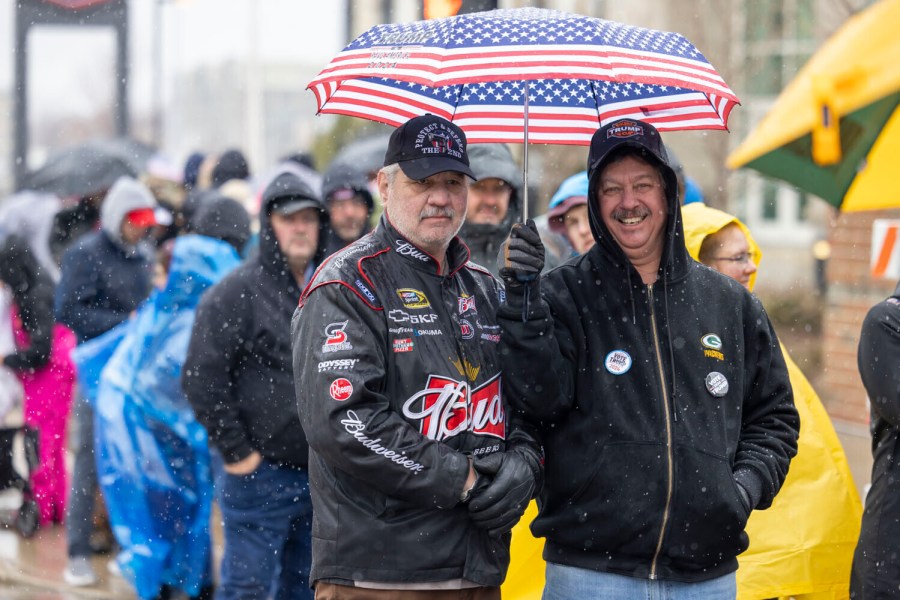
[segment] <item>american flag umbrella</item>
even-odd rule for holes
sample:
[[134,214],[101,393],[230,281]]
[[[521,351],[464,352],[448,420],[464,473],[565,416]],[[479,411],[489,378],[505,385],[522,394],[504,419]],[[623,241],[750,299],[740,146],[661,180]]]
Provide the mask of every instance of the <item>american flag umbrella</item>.
[[658,130],[725,129],[730,112],[739,100],[702,54],[682,35],[547,9],[521,8],[472,13],[405,24],[384,24],[373,27],[352,41],[307,86],[316,96],[319,113],[356,116],[396,126],[419,114],[432,113],[453,121],[465,131],[469,142],[525,143],[525,174],[527,190],[527,143],[587,145],[598,126],[619,118],[636,118],[653,124]]
[[307,85],[316,95],[319,113],[354,115],[396,126],[412,117],[429,112],[451,120],[464,129],[470,142],[523,142],[527,118],[528,143],[587,144],[598,127],[614,119],[632,117],[652,123],[658,130],[725,129],[730,111],[739,100],[702,54],[681,34],[636,27],[611,21],[547,9],[524,8],[497,10],[403,24],[376,25],[352,41]]

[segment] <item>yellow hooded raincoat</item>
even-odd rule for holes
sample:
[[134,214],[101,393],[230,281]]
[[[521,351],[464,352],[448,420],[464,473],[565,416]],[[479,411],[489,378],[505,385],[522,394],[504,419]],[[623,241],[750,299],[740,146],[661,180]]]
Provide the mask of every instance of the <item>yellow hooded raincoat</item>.
[[[805,600],[848,599],[850,569],[860,527],[862,508],[843,449],[824,406],[806,378],[782,346],[794,394],[795,404],[801,420],[798,454],[793,460],[782,488],[769,510],[752,512],[746,530],[750,539],[750,548],[738,557],[740,565],[737,575],[738,600],[792,597]],[[745,225],[734,216],[699,203],[682,206],[686,246],[692,257],[697,259],[703,239],[734,222],[745,234],[758,266],[760,258],[759,248]],[[750,281],[751,290],[755,282],[755,272]]]

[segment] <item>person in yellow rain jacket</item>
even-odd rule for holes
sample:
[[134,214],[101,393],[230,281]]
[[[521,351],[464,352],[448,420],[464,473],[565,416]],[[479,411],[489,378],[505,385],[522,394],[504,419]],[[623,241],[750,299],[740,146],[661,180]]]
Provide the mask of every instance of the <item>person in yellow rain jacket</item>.
[[[850,569],[861,522],[862,508],[843,449],[824,406],[804,375],[782,346],[801,423],[798,450],[782,487],[769,510],[752,512],[746,530],[750,539],[750,547],[738,557],[740,566],[737,574],[738,600],[793,597],[799,600],[832,600],[848,598]],[[759,248],[745,225],[734,216],[699,203],[682,206],[686,246],[693,258],[737,280],[752,292],[761,255]]]
[[[801,423],[798,453],[794,458],[783,486],[769,510],[752,512],[746,530],[750,539],[750,547],[738,557],[740,565],[737,575],[738,600],[755,600],[792,597],[798,600],[842,600],[848,598],[850,569],[861,521],[862,508],[843,449],[822,403],[804,375],[782,347]],[[682,206],[686,246],[692,257],[733,278],[752,290],[761,253],[747,227],[734,216],[699,203]],[[502,590],[504,600],[540,600],[544,583],[543,539],[533,538],[528,526],[538,513],[533,503],[513,531],[510,568]]]

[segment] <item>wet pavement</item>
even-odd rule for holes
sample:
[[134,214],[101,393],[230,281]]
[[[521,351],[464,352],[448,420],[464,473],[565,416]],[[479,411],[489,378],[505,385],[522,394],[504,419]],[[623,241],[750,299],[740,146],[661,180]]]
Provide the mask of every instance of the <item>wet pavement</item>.
[[[107,571],[107,563],[112,559],[112,555],[98,555],[93,558],[93,567],[99,578],[97,585],[82,587],[73,587],[66,584],[62,575],[66,562],[65,527],[58,525],[39,529],[33,537],[25,539],[15,529],[0,529],[0,600],[68,600],[103,599],[137,600],[127,581]],[[869,434],[864,426],[835,424],[848,457],[857,486],[861,489],[868,483],[871,466]],[[0,496],[0,511],[8,511],[18,505],[14,492],[3,492]],[[221,556],[220,532],[214,527],[215,557]],[[219,516],[214,512],[214,522]]]

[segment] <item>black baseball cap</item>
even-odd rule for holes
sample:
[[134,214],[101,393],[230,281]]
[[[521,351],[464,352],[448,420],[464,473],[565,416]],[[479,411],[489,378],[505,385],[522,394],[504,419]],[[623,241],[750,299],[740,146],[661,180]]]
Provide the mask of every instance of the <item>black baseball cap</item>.
[[677,193],[677,180],[675,172],[670,165],[667,151],[658,131],[654,126],[646,122],[634,119],[620,119],[600,127],[592,137],[588,156],[589,198],[597,197],[594,188],[600,174],[608,162],[623,148],[630,147],[638,149],[659,167],[665,180],[667,192]]
[[429,113],[411,119],[394,130],[390,137],[384,161],[384,166],[397,163],[407,177],[416,180],[424,179],[440,172],[451,171],[462,173],[473,179],[477,179],[469,167],[466,136],[460,128],[444,118]]

